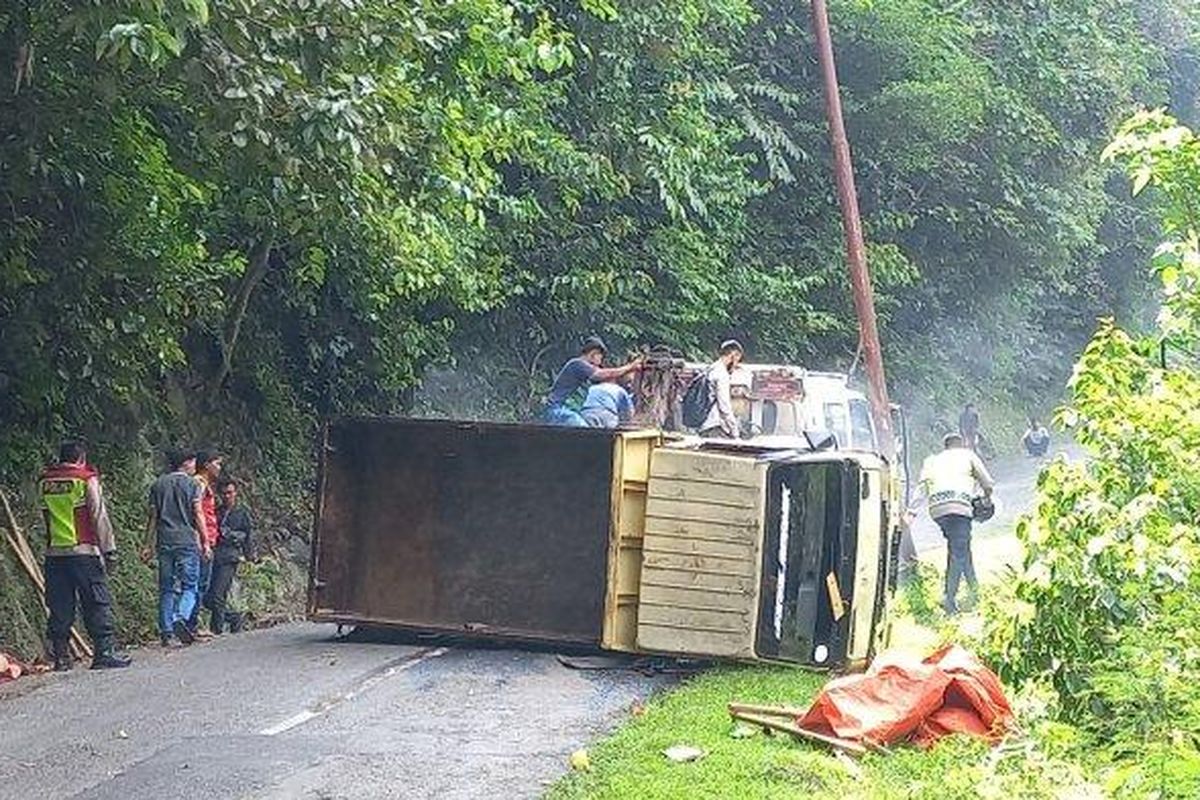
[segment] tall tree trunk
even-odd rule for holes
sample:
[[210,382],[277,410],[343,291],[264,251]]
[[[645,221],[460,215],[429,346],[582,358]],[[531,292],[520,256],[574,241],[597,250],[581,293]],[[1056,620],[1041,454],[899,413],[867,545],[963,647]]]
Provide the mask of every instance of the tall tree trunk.
[[232,368],[232,358],[249,305],[253,292],[262,281],[268,271],[273,243],[274,233],[267,233],[260,238],[251,251],[249,263],[239,282],[234,298],[227,315],[221,341],[221,365],[214,378],[212,388],[219,389],[224,383]]

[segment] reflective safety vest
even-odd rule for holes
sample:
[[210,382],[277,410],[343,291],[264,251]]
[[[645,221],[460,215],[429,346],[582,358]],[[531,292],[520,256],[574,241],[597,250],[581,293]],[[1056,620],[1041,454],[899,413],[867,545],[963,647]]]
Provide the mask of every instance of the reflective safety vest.
[[99,536],[87,504],[87,482],[98,475],[95,469],[86,465],[59,464],[51,467],[44,471],[41,478],[42,509],[51,548],[68,549],[83,545],[100,546]]

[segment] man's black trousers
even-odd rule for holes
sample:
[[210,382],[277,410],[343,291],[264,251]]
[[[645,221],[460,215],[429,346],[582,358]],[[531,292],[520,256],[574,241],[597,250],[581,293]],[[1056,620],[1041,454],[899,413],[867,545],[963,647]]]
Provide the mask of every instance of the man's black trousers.
[[52,643],[64,643],[68,641],[75,616],[77,600],[81,608],[85,625],[98,653],[105,653],[112,650],[115,636],[111,600],[102,559],[98,556],[86,555],[46,556],[45,563],[46,600],[49,611],[48,635]]

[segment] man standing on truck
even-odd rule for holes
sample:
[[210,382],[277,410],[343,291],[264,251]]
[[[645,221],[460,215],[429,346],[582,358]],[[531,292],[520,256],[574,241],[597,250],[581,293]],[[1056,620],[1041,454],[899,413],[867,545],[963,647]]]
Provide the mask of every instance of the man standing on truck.
[[543,421],[553,425],[573,427],[588,427],[580,412],[586,400],[588,390],[593,383],[618,380],[641,369],[643,361],[640,357],[620,367],[602,367],[608,348],[598,336],[590,336],[582,344],[580,355],[567,361],[558,374],[551,389],[543,415]]
[[634,410],[634,403],[630,392],[622,384],[615,382],[593,383],[587,393],[586,399],[580,412],[582,417],[590,427],[612,429],[630,421]]
[[41,506],[47,529],[48,540],[45,558],[46,603],[49,612],[48,631],[55,671],[71,670],[73,664],[69,646],[77,599],[82,607],[84,622],[95,647],[91,669],[120,668],[130,666],[130,658],[115,653],[115,632],[107,574],[116,562],[117,552],[113,529],[105,505],[98,472],[87,463],[85,447],[79,442],[65,442],[60,447],[59,462],[43,471],[40,482]]
[[995,483],[980,458],[971,450],[965,447],[962,436],[952,433],[944,436],[942,452],[927,457],[921,469],[919,489],[909,510],[910,521],[922,496],[927,499],[929,514],[941,530],[947,542],[947,562],[945,580],[944,609],[948,616],[959,613],[956,598],[961,579],[965,577],[972,595],[976,594],[978,585],[971,549],[971,532],[977,486],[990,499]]
[[731,376],[744,357],[744,348],[735,338],[721,342],[718,359],[709,367],[706,373],[712,404],[704,421],[699,427],[699,436],[707,438],[725,438],[736,439],[740,438],[740,426],[733,412]]

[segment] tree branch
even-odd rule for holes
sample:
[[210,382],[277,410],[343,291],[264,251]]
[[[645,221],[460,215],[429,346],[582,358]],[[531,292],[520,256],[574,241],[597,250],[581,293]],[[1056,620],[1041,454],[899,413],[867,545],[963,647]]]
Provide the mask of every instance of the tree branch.
[[258,240],[251,251],[249,263],[239,282],[234,299],[227,316],[221,341],[221,365],[214,379],[212,389],[219,389],[227,378],[232,368],[232,358],[249,305],[253,292],[262,281],[268,271],[274,237],[274,233],[268,233]]

